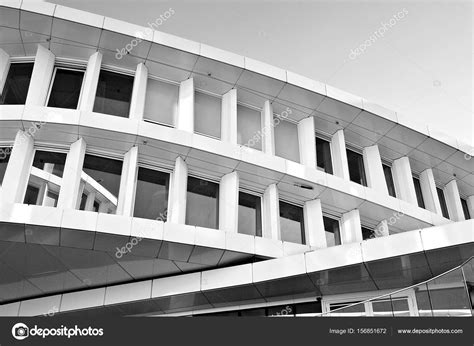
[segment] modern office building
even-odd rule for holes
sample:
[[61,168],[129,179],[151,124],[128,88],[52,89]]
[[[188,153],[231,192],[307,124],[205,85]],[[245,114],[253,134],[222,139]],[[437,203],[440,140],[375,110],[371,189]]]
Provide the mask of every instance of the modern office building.
[[330,86],[256,60],[129,23],[49,3],[0,1],[0,316],[23,316],[61,314],[72,316],[189,315],[394,316],[471,316],[474,281],[474,240],[474,162],[473,147],[406,116]]

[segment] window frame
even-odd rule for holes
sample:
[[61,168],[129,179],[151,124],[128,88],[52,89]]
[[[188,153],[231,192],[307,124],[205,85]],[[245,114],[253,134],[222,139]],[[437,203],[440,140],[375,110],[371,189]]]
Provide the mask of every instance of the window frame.
[[[8,75],[10,71],[12,65],[25,64],[33,64],[33,67],[32,72],[30,78],[30,84],[31,82],[31,78],[33,73],[35,60],[35,57],[11,57],[10,59],[10,63],[8,67],[8,71],[6,72],[6,76],[3,85],[0,85],[1,89],[0,90],[0,100],[2,100],[6,83],[8,78]],[[25,102],[28,95],[29,89],[29,85],[28,87],[27,96],[26,94]],[[18,105],[25,105],[23,104],[15,104]],[[5,105],[2,103],[0,103],[0,105]]]
[[193,117],[194,125],[196,122],[196,114],[195,110],[196,102],[196,93],[200,93],[210,97],[213,97],[220,100],[220,115],[219,113],[220,120],[219,129],[220,137],[218,137],[208,134],[197,131],[195,125],[192,133],[197,134],[203,136],[221,141],[222,141],[222,120],[223,122],[222,115],[222,101],[223,97],[221,95],[209,92],[209,91],[194,88],[194,103],[193,107],[194,111]]
[[[437,197],[439,201],[441,209],[441,215],[445,218],[450,219],[450,216],[448,206],[444,192],[444,186],[442,186],[438,184],[436,184],[436,187]],[[440,192],[441,192],[443,198],[443,202],[441,199]]]
[[[262,237],[263,237],[263,214],[264,208],[263,193],[260,193],[256,191],[250,189],[239,187],[238,191],[240,196],[240,192],[246,193],[246,194],[255,196],[260,198],[260,235],[256,234],[258,233],[256,232],[255,236]],[[238,232],[238,226],[237,229],[237,233],[241,234],[248,235],[248,234]],[[239,210],[240,205],[239,201],[240,197],[239,198],[238,203],[238,207],[237,207]],[[236,216],[239,218],[239,215]],[[257,227],[256,230],[257,232]]]
[[[307,242],[306,235],[306,231],[304,223],[304,207],[296,202],[290,201],[286,199],[282,198],[279,198],[278,203],[279,201],[278,207],[279,205],[279,218],[283,217],[281,216],[280,203],[282,202],[295,207],[301,208],[301,211],[302,219],[300,223],[301,227],[300,228],[301,234],[301,238],[302,242],[300,243],[295,243],[293,244],[307,245],[306,242]],[[281,241],[290,242],[282,239],[282,235],[281,228],[280,229],[280,237]]]
[[[179,107],[179,90],[180,84],[172,81],[168,80],[152,75],[148,75],[147,79],[151,79],[159,82],[172,85],[176,87],[178,87],[178,97],[177,102]],[[173,123],[172,125],[146,118],[147,116],[145,113],[145,105],[144,108],[143,121],[163,126],[170,128],[176,128],[175,119],[173,119]],[[145,90],[145,98],[146,96],[147,90]],[[148,86],[148,80],[147,82],[147,88]],[[145,103],[146,105],[146,101],[145,99]]]
[[315,149],[317,154],[317,139],[323,140],[323,141],[327,142],[329,146],[329,150],[331,165],[331,170],[332,172],[330,173],[326,171],[326,168],[320,167],[317,164],[317,156],[316,159],[316,169],[325,173],[329,174],[334,175],[334,168],[332,150],[332,145],[330,137],[328,136],[323,135],[317,132],[315,134]]
[[[203,180],[216,184],[217,184],[216,203],[217,207],[216,212],[216,230],[219,230],[220,208],[219,209],[220,199],[220,181],[214,178],[203,175],[198,174],[188,173],[186,181],[186,194],[189,193],[188,188],[189,188],[189,184],[188,184],[190,176],[192,178]],[[187,216],[186,218],[188,208],[189,206],[187,196],[186,197],[186,201],[185,220],[185,225],[189,225],[186,221],[187,221]],[[191,226],[201,227],[206,228],[211,228],[209,227],[194,225],[190,225]]]
[[363,175],[361,178],[361,182],[352,181],[350,178],[350,169],[349,160],[347,157],[347,162],[349,174],[349,181],[353,182],[362,186],[369,187],[368,184],[367,177],[367,173],[365,170],[365,163],[364,156],[361,149],[359,149],[351,145],[346,144],[346,157],[347,155],[347,151],[350,151],[361,156],[362,160],[362,169]]
[[[395,183],[393,172],[393,164],[390,162],[386,160],[382,159],[382,167],[384,175],[384,179],[386,183],[387,187],[387,191],[389,196],[396,198],[398,198]],[[387,178],[386,178],[384,166],[389,168],[390,170],[391,180],[393,188],[393,195],[390,194],[390,189],[387,182]]]
[[[74,109],[78,111],[83,95],[86,74],[86,70],[84,68],[76,67],[72,67],[62,66],[62,64],[55,64],[52,77],[50,83],[48,92],[45,104],[45,107],[53,108],[57,108],[55,107],[50,107],[48,106],[52,90],[56,75],[58,69],[73,71],[78,72],[83,72],[83,79],[81,85],[81,89],[79,95],[77,107]],[[94,101],[95,103],[95,98]]]
[[336,244],[332,246],[328,246],[326,239],[326,230],[324,227],[324,232],[326,244],[326,248],[342,245],[344,244],[343,241],[341,234],[341,223],[342,215],[335,214],[324,210],[322,211],[323,219],[323,226],[324,224],[324,217],[337,221],[338,225],[338,230],[339,234],[340,244]]

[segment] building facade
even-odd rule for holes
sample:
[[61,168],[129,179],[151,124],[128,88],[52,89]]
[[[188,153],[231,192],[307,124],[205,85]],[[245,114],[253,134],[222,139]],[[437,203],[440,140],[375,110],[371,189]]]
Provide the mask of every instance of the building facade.
[[472,146],[369,101],[299,75],[242,56],[143,27],[49,3],[0,2],[0,91],[0,316],[103,314],[107,316],[164,315],[317,316],[336,315],[379,316],[471,316],[474,284],[474,183]]

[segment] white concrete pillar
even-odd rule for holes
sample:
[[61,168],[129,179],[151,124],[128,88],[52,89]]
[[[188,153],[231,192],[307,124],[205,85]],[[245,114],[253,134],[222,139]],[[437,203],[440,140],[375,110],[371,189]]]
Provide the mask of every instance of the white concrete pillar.
[[96,193],[94,190],[87,195],[87,197],[84,209],[86,211],[93,211],[96,194]]
[[470,196],[466,199],[468,209],[470,216],[471,219],[474,219],[474,195]]
[[80,192],[81,176],[85,156],[86,146],[85,140],[81,138],[69,146],[70,148],[66,158],[63,177],[62,180],[62,184],[59,195],[58,202],[58,208],[75,209],[81,196]]
[[234,172],[224,175],[221,179],[219,186],[219,229],[235,233],[238,233],[238,211],[239,189],[239,178],[238,173],[234,171]]
[[14,145],[10,155],[9,162],[6,169],[2,184],[0,188],[0,206],[4,203],[22,203],[27,186],[34,155],[34,142],[33,137],[20,130],[16,134]]
[[388,195],[388,190],[383,169],[381,158],[377,144],[372,146],[363,148],[363,157],[364,167],[366,175],[368,188],[369,187],[374,189],[378,192]]
[[177,119],[175,119],[176,129],[185,131],[193,133],[194,129],[194,85],[193,78],[189,78],[188,80],[181,82],[179,89],[178,110]]
[[170,179],[170,188],[169,192],[170,196],[169,200],[169,204],[168,221],[174,223],[185,224],[186,218],[186,211],[187,189],[188,172],[187,165],[184,160],[180,157],[178,157],[175,162],[174,170],[172,175],[172,179]]
[[324,225],[323,216],[321,205],[321,201],[318,199],[305,202],[303,207],[304,217],[304,223],[306,244],[312,246],[319,248],[326,248],[327,244]]
[[263,224],[262,237],[271,239],[281,240],[280,231],[280,223],[279,200],[279,196],[278,189],[276,184],[271,184],[265,189],[263,196],[263,212],[262,218]]
[[221,136],[223,141],[229,142],[232,144],[237,145],[237,89],[233,89],[228,92],[222,97],[222,105],[221,112],[222,116],[221,121]]
[[344,133],[342,129],[333,134],[331,141],[331,152],[333,168],[334,175],[342,178],[348,180],[350,180],[348,164]]
[[50,51],[42,46],[38,45],[33,69],[25,105],[40,106],[46,105],[47,98],[54,68],[55,58],[54,54]]
[[0,94],[3,89],[9,71],[10,63],[10,56],[2,49],[0,49]]
[[408,157],[401,157],[393,162],[392,169],[394,183],[397,195],[400,199],[413,204],[418,205],[410,163]]
[[309,167],[316,169],[316,146],[315,131],[314,120],[313,115],[299,121],[297,126],[298,132],[299,149],[300,157],[300,163]]
[[388,222],[387,220],[383,220],[376,226],[375,231],[375,237],[381,237],[388,236],[389,234]]
[[130,119],[143,120],[146,93],[148,76],[148,68],[142,63],[137,65],[133,86],[129,116]]
[[460,198],[459,191],[456,180],[452,179],[444,188],[444,193],[449,214],[451,220],[456,221],[464,221],[465,218]]
[[341,224],[341,240],[342,244],[352,243],[359,242],[363,240],[362,233],[359,211],[358,209],[354,209],[342,215]]
[[272,106],[269,100],[266,100],[263,108],[261,113],[262,129],[262,150],[263,152],[271,155],[275,155],[274,133],[273,110]]
[[117,204],[117,209],[116,214],[119,215],[129,216],[133,216],[133,212],[135,199],[136,188],[136,184],[138,168],[138,147],[136,146],[130,149],[124,156],[123,164],[122,168],[119,193]]
[[420,174],[419,178],[424,202],[426,209],[438,214],[442,216],[442,211],[436,188],[436,186],[433,174],[432,169],[426,169]]
[[86,72],[84,77],[82,93],[81,94],[80,103],[78,109],[84,111],[92,112],[94,106],[100,72],[102,59],[102,55],[99,51],[91,55],[88,61]]

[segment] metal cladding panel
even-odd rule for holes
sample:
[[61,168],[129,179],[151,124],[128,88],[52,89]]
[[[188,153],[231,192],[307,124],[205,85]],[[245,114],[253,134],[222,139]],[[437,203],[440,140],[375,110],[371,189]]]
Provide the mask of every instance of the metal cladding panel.
[[264,298],[254,285],[244,285],[242,286],[237,286],[219,289],[217,290],[203,291],[203,293],[210,303],[215,307],[221,307],[246,304],[251,304],[264,303],[265,299]]
[[267,301],[273,301],[289,299],[293,299],[309,297],[320,296],[321,294],[306,274],[302,275],[296,276],[258,283],[254,284],[258,290]]

